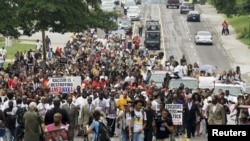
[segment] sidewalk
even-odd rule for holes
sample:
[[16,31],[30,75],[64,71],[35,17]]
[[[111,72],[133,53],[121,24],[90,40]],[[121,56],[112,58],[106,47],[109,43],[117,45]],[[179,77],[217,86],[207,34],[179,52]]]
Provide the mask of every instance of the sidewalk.
[[211,31],[215,34],[214,36],[218,38],[220,45],[226,52],[228,56],[231,60],[230,61],[232,64],[231,68],[235,69],[237,67],[235,66],[240,66],[243,80],[245,80],[248,85],[250,85],[250,59],[248,58],[250,55],[250,51],[247,45],[244,44],[237,39],[237,35],[232,26],[229,25],[229,27],[230,35],[226,36],[222,36],[221,33],[222,28],[221,24],[225,19],[223,14],[218,14],[216,10],[213,6],[208,4],[204,5],[199,5],[198,3],[196,6],[197,10],[201,12],[201,18],[209,22],[210,26],[208,26],[212,28]]

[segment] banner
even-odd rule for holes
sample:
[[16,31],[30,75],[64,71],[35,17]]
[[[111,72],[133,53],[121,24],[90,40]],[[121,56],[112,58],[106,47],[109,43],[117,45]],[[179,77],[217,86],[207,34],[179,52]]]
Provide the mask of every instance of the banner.
[[45,141],[68,141],[68,135],[66,130],[64,129],[56,129],[58,130],[54,130],[45,132]]
[[166,104],[165,107],[170,113],[172,116],[173,124],[176,125],[182,125],[183,113],[183,105],[181,104]]
[[60,93],[58,92],[65,93],[70,93],[74,92],[74,90],[78,87],[76,86],[81,86],[81,77],[79,76],[74,77],[68,76],[70,77],[50,77],[49,79],[49,83],[48,85],[50,89],[50,93]]

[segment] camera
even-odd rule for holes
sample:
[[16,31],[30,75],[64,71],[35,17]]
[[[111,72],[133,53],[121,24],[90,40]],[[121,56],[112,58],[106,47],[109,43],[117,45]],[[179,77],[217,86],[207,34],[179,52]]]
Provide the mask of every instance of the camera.
[[156,112],[153,118],[155,122],[157,122],[161,120],[161,113],[160,112]]

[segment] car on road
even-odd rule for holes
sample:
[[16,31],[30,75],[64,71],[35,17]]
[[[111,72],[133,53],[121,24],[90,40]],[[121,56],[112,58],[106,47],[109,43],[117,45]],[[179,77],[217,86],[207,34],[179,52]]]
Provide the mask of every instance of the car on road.
[[187,16],[187,21],[195,21],[200,22],[200,13],[197,11],[189,11],[188,15]]
[[126,32],[127,33],[130,29],[132,27],[132,23],[131,19],[126,17],[121,17],[123,18],[118,18],[117,20],[118,24],[118,28],[120,29],[124,29]]
[[208,44],[212,45],[213,43],[212,33],[209,31],[198,31],[195,35],[195,43],[196,45],[201,44]]
[[132,21],[139,21],[140,19],[140,14],[137,9],[130,9],[127,11],[127,15],[131,20]]
[[194,4],[186,1],[183,1],[180,6],[180,14],[188,13],[190,11],[194,11]]
[[101,9],[106,12],[113,12],[115,9],[113,7],[109,6],[101,6]]
[[166,0],[166,8],[175,7],[178,9],[179,9],[180,4],[180,0]]
[[127,9],[129,9],[131,7],[138,7],[135,2],[134,0],[125,0],[124,8]]
[[137,4],[141,4],[141,0],[135,0],[136,5]]
[[120,42],[122,38],[123,39],[126,39],[126,31],[123,29],[119,29],[111,31],[110,36],[113,37],[114,41],[116,42]]
[[110,3],[105,3],[100,6],[102,7],[109,7],[113,9],[115,9],[116,8],[114,4]]
[[179,88],[180,84],[182,84],[186,87],[191,88],[189,89],[195,90],[197,89],[199,85],[199,81],[195,78],[191,77],[183,77],[181,78],[174,78],[170,79],[168,87],[170,90],[175,90],[173,89]]
[[134,10],[135,10],[139,13],[141,13],[141,9],[137,6],[131,6],[133,7],[129,7],[127,10],[127,11]]

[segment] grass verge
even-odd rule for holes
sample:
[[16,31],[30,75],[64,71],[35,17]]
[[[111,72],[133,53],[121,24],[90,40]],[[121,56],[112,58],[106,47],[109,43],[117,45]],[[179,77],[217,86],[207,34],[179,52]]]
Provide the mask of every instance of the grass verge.
[[[13,40],[13,45],[10,47],[6,47],[7,53],[7,58],[5,59],[13,59],[15,55],[17,52],[17,51],[22,52],[26,50],[27,51],[30,49],[34,50],[35,48],[35,42],[34,44],[22,43],[14,41]],[[4,42],[0,42],[0,47],[4,47],[5,45],[5,43]]]
[[228,18],[226,18],[230,25],[232,25],[232,26],[237,34],[238,37],[237,38],[245,44],[249,46],[250,46],[250,20],[249,16],[234,16],[230,18],[226,17]]

